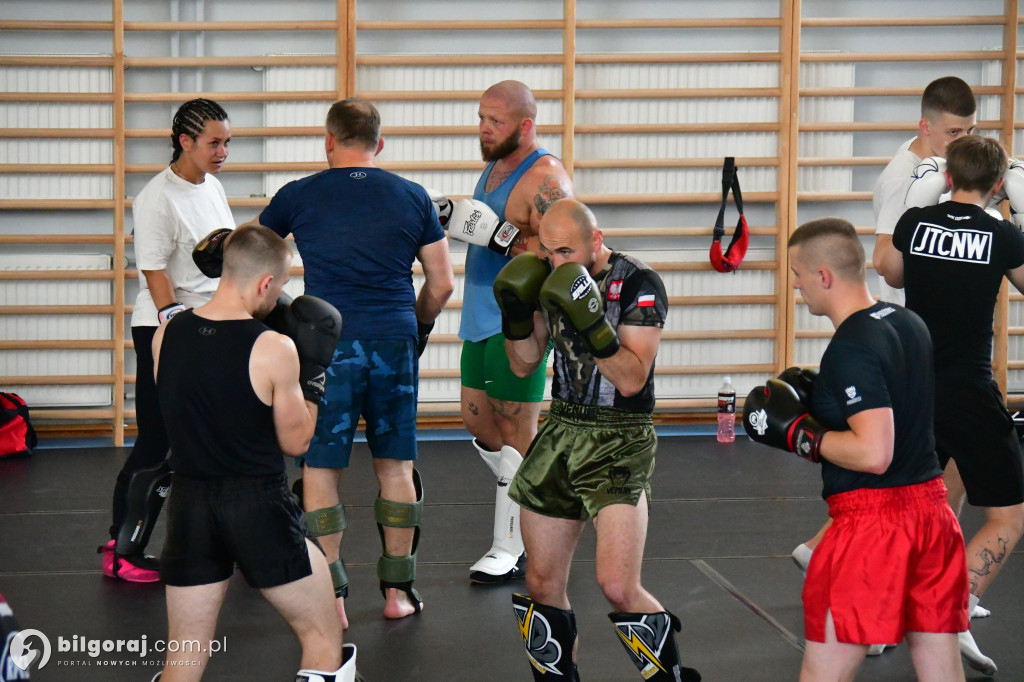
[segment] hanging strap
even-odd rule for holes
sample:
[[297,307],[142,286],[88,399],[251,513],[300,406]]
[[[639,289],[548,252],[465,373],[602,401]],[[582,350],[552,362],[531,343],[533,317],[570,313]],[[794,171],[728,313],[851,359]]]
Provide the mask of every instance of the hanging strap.
[[[722,180],[722,199],[719,212],[713,232],[713,240],[710,251],[710,258],[712,266],[716,271],[726,273],[736,271],[745,256],[749,242],[749,231],[743,211],[742,197],[734,157],[726,157],[724,162]],[[739,213],[739,218],[732,239],[726,252],[722,253],[721,240],[724,236],[724,218],[730,192],[731,190]]]
[[734,240],[741,230],[744,212],[741,191],[734,157],[725,157],[722,178],[722,198],[720,208],[714,228],[714,239],[719,242],[725,234],[724,225],[724,218],[730,190],[733,194],[735,203],[740,215],[740,220],[737,224]]

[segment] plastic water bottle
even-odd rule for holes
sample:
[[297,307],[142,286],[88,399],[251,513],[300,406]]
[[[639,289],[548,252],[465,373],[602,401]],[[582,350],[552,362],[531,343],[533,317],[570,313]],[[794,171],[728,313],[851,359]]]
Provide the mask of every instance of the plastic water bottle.
[[718,392],[718,421],[717,440],[721,443],[731,443],[735,441],[735,390],[731,383],[731,377],[725,376],[723,385]]

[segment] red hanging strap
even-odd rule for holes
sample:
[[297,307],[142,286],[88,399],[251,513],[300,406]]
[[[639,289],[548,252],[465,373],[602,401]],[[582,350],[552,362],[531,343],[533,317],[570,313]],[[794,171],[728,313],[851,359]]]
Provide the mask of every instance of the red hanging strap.
[[[715,270],[724,273],[731,272],[737,269],[745,256],[749,243],[749,230],[743,211],[742,197],[734,157],[725,157],[722,180],[722,199],[720,208],[714,228],[713,240],[710,251],[710,261]],[[732,191],[735,203],[739,212],[739,218],[731,242],[723,255],[720,241],[725,235],[724,218],[730,190]]]

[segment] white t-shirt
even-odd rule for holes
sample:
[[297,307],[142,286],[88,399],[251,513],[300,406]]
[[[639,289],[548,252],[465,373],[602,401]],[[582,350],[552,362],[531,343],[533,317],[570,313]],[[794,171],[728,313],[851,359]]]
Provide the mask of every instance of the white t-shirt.
[[[912,173],[922,159],[908,149],[916,137],[902,144],[895,155],[882,172],[874,184],[872,201],[876,230],[876,234],[892,235],[897,222],[906,210],[905,199],[912,180]],[[881,300],[904,306],[905,298],[903,289],[897,289],[889,286],[881,275],[878,275]]]
[[192,261],[192,251],[196,243],[212,231],[221,228],[233,229],[235,225],[223,187],[215,176],[206,173],[203,184],[195,185],[179,177],[168,167],[149,181],[133,202],[134,243],[140,286],[131,321],[132,326],[159,326],[157,311],[142,270],[165,270],[174,288],[175,300],[191,308],[209,302],[220,280],[205,277]]

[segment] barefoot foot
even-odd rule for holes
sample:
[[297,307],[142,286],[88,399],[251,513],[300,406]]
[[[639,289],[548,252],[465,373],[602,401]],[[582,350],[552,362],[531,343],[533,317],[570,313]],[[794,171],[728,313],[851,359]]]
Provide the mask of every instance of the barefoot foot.
[[343,597],[337,597],[337,606],[343,630],[349,628],[349,622],[346,615]]
[[423,602],[416,603],[410,595],[402,590],[394,588],[387,588],[386,601],[384,612],[384,617],[390,619],[400,619],[417,613],[423,609]]

